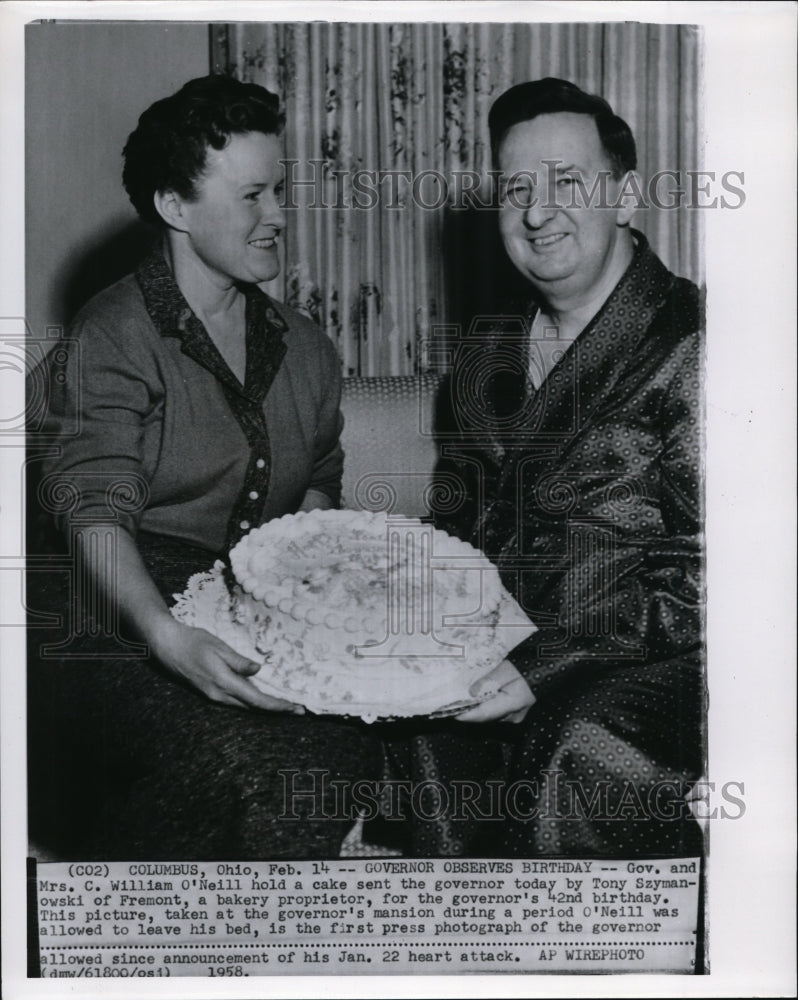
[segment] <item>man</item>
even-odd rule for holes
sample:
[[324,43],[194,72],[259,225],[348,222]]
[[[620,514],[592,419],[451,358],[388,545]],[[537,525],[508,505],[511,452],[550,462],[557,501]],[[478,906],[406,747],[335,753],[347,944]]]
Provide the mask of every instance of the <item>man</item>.
[[437,802],[414,819],[413,853],[515,856],[689,854],[700,850],[700,837],[683,798],[702,771],[704,700],[703,663],[703,594],[699,298],[695,285],[671,275],[631,224],[638,191],[634,137],[605,101],[561,80],[547,79],[515,86],[495,101],[489,120],[493,151],[501,176],[500,233],[511,261],[529,284],[529,298],[520,311],[513,309],[483,337],[468,333],[458,347],[450,386],[457,439],[444,441],[441,476],[459,487],[459,507],[436,520],[484,550],[538,630],[473,691],[498,688],[498,693],[448,723],[415,734],[394,756],[406,776],[439,789]]

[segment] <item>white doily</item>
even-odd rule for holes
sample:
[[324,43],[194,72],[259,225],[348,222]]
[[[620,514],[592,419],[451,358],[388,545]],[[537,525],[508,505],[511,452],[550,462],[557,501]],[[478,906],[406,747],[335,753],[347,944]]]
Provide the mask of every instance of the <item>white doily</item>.
[[325,660],[323,650],[306,648],[301,641],[282,632],[279,623],[276,628],[269,626],[254,636],[251,627],[241,622],[241,609],[235,596],[230,595],[223,577],[223,564],[218,561],[210,571],[192,576],[184,593],[176,596],[172,614],[180,622],[212,632],[245,657],[264,664],[261,670],[250,678],[257,687],[269,695],[300,704],[314,713],[356,716],[368,722],[415,716],[442,716],[455,714],[491,696],[490,689],[474,699],[469,688],[503,660],[508,652],[536,630],[509,594],[505,594],[498,608],[488,621],[469,620],[468,624],[440,625],[434,638],[434,653],[422,656],[380,656],[378,646],[365,651],[356,662],[344,664]]

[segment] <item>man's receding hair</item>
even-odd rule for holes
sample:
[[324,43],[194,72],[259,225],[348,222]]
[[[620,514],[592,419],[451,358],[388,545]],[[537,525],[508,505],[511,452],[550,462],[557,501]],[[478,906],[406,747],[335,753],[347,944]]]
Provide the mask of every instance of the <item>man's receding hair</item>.
[[137,128],[130,135],[124,148],[123,183],[131,201],[142,219],[160,225],[162,221],[153,204],[153,197],[156,192],[174,191],[186,200],[196,199],[195,183],[205,169],[208,147],[218,150],[225,147],[231,136],[254,132],[279,135],[284,124],[277,96],[257,84],[242,82],[228,76],[215,74],[189,81],[177,93],[153,103],[140,117]]
[[522,83],[509,89],[494,102],[489,113],[489,129],[494,160],[502,140],[509,129],[518,124],[546,114],[568,112],[588,115],[595,120],[601,143],[610,161],[614,176],[620,177],[627,172],[636,169],[637,159],[635,143],[630,129],[626,122],[614,113],[609,103],[599,96],[586,93],[570,81],[549,77],[540,80]]

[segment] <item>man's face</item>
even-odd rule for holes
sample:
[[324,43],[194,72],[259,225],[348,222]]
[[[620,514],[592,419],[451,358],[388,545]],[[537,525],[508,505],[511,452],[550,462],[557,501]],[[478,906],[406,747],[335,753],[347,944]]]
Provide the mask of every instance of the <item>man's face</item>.
[[[508,255],[522,274],[550,301],[577,306],[588,301],[602,289],[602,279],[611,273],[629,239],[627,225],[633,211],[616,207],[623,180],[610,177],[611,164],[603,148],[593,117],[574,113],[552,113],[516,125],[506,133],[497,152],[502,175],[502,205],[499,217],[500,230]],[[606,187],[596,186],[602,171],[606,177]]]

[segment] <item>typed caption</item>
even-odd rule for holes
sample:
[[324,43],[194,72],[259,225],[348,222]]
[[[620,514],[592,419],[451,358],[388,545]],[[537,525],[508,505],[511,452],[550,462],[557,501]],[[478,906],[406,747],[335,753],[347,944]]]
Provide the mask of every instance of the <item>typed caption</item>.
[[296,974],[409,974],[601,972],[695,972],[700,860],[688,858],[649,861],[507,860],[343,860],[324,862],[276,862],[40,863],[35,866],[35,967],[42,978],[233,977]]

